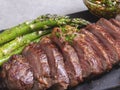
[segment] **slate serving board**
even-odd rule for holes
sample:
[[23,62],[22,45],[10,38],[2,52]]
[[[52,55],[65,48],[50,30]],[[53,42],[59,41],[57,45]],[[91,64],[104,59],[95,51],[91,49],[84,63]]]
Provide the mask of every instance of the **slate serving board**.
[[[120,90],[120,65],[115,65],[117,66],[114,66],[112,70],[104,74],[99,76],[100,77],[96,77],[90,80],[86,81],[83,83],[73,88],[67,90]],[[83,18],[93,23],[97,21],[99,18],[98,18],[90,13],[89,11],[82,11],[84,12],[80,12],[67,15],[70,16],[72,18]],[[0,90],[7,90],[5,89],[4,89],[0,87]]]

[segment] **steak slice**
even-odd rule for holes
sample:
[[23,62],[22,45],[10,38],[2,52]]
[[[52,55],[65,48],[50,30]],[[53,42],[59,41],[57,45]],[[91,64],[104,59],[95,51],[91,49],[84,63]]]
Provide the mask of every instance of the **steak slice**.
[[116,26],[120,28],[120,22],[115,19],[110,19],[110,22]]
[[[81,64],[83,64],[82,71],[83,69],[83,77],[86,78],[90,75],[95,76],[102,73],[104,70],[103,69],[105,68],[103,68],[101,60],[96,54],[90,43],[86,40],[87,38],[87,36],[86,35],[81,33],[77,33],[75,38],[73,40],[73,45],[78,54],[78,55],[80,59]],[[86,67],[84,70],[85,65]],[[82,60],[81,58],[82,56]]]
[[33,43],[29,45],[23,50],[22,55],[27,58],[27,60],[31,66],[33,70],[35,79],[34,90],[37,89],[35,90],[40,89],[44,89],[49,88],[52,84],[52,80],[50,74],[50,69],[48,64],[48,60],[46,55],[44,51],[41,49],[39,44]]
[[99,25],[103,27],[104,29],[105,31],[106,29],[106,33],[107,32],[116,40],[120,40],[120,28],[119,28],[114,25],[109,21],[103,18],[102,18],[96,23]]
[[63,57],[61,53],[58,49],[54,43],[53,45],[53,42],[49,39],[51,38],[45,37],[41,40],[40,44],[43,49],[47,55],[50,68],[51,72],[51,75],[54,81],[55,80],[56,81],[55,84],[60,86],[57,86],[60,88],[61,85],[61,88],[66,89],[67,89],[67,88],[69,84],[69,79],[66,71],[65,68]]
[[103,47],[101,43],[99,43],[99,40],[94,36],[96,35],[94,35],[90,32],[84,29],[81,29],[80,32],[85,34],[86,36],[87,41],[91,44],[92,48],[94,49],[96,54],[97,54],[97,56],[101,58],[101,61],[103,65],[105,71],[106,70],[110,70],[112,67],[112,65],[110,61],[111,57],[110,59],[109,53],[107,53],[107,50]]
[[110,34],[105,31],[103,27],[102,29],[102,27],[98,25],[92,24],[93,25],[89,25],[85,28],[88,30],[96,36],[101,44],[103,45],[104,48],[105,46],[106,51],[107,49],[111,57],[110,61],[111,59],[110,63],[111,61],[112,65],[116,64],[118,62],[119,58],[116,48],[114,45],[115,43],[113,39],[110,35]]
[[[64,58],[65,68],[67,72],[68,76],[70,80],[70,86],[74,86],[78,85],[78,83],[82,81],[82,72],[81,67],[79,61],[79,59],[76,52],[72,46],[66,41],[65,42],[65,37],[64,36],[60,36],[63,34],[62,30],[59,28],[55,28],[52,33],[51,39],[57,46],[58,44],[58,46],[60,49],[62,53]],[[58,33],[59,34],[62,34],[60,35],[59,36],[58,38]]]
[[114,25],[109,21],[105,19],[101,18],[97,23],[99,25],[103,27],[105,31],[109,33],[113,38],[114,45],[119,56],[119,61],[120,59],[120,28],[119,28]]
[[120,14],[119,14],[114,18],[120,22]]
[[8,62],[5,63],[2,67],[2,75],[3,81],[7,88],[11,90],[31,90],[33,86],[34,82],[33,72],[29,64],[26,60],[25,58],[20,55],[13,55]]

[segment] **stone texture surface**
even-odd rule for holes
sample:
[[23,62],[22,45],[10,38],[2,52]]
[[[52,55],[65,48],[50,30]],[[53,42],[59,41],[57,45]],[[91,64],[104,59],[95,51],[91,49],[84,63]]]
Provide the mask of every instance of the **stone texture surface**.
[[8,28],[12,26],[16,25],[24,21],[36,18],[38,16],[44,14],[49,14],[47,13],[53,14],[57,14],[64,15],[72,13],[81,11],[86,10],[86,9],[85,5],[84,5],[82,0],[0,0],[0,30],[3,29]]

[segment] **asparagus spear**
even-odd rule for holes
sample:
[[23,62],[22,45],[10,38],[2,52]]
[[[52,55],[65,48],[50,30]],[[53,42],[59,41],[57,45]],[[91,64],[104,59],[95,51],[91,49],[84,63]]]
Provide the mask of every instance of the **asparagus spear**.
[[[78,18],[71,18],[68,16],[65,17],[64,15],[63,17],[68,18],[71,20],[67,23],[65,23],[75,27],[79,27],[80,28],[89,24],[90,24],[90,22],[85,20],[86,19]],[[61,17],[63,16],[52,15],[46,14],[48,15],[43,15],[37,18],[36,20],[38,23],[39,19],[40,21],[44,20],[42,21],[46,20],[59,18],[63,18]]]
[[71,20],[71,24],[69,25],[76,27],[76,28],[80,28],[85,26],[89,24],[90,24],[90,22],[85,20],[81,18],[74,18]]
[[[28,43],[24,45],[23,45],[24,43],[20,45],[23,45],[23,46],[21,46],[21,47],[18,45],[17,49],[15,48],[15,49],[13,49],[14,51],[10,53],[7,54],[8,54],[0,58],[0,67],[4,62],[8,61],[8,59],[10,58],[10,56],[14,55],[14,54],[20,54],[25,46],[28,45]],[[78,22],[75,21],[75,19],[73,21],[70,21],[74,23],[70,23],[73,24],[73,27],[74,25],[81,25],[82,26],[82,25],[86,25],[90,23],[86,21],[84,23],[82,23],[82,25],[80,23],[82,22],[79,22],[80,19],[77,19]],[[39,42],[40,39],[41,39],[41,37],[38,38],[34,40],[32,42]],[[46,33],[46,31],[42,31],[45,32],[45,34],[49,33],[51,30],[47,30],[50,31]],[[9,48],[9,45],[8,45],[8,48]],[[3,47],[6,48],[6,47]],[[29,42],[29,43],[31,43]],[[83,20],[84,21],[84,20]],[[75,23],[74,22],[75,22]],[[35,32],[34,32],[35,33]],[[20,48],[19,48],[20,47]],[[12,50],[12,49],[11,50]]]
[[26,22],[17,26],[11,28],[7,30],[6,30],[0,34],[0,45],[5,43],[11,40],[16,38],[17,37],[25,34],[28,33],[42,29],[45,29],[50,28],[54,26],[62,25],[67,23],[70,22],[70,19],[65,17],[58,17],[54,18],[50,18],[41,22],[41,19],[40,21],[38,17],[36,20],[32,20],[34,21],[27,23],[29,22]]
[[0,45],[1,45],[13,39],[14,39],[19,36],[35,31],[42,29],[46,29],[51,28],[57,26],[63,25],[70,24],[74,26],[75,25],[79,26],[83,25],[82,26],[87,24],[90,23],[82,19],[76,18],[78,19],[71,19],[67,16],[63,16],[51,15],[44,15],[42,16],[41,16],[31,22],[26,22],[17,26],[11,28],[7,30],[6,30],[0,34]]
[[[0,66],[7,61],[8,61],[11,56],[15,54],[21,54],[22,51],[26,45],[29,45],[27,44],[24,45],[19,48],[18,48],[12,52],[7,55],[0,58]],[[39,42],[42,37],[40,37],[36,39],[31,42]]]
[[16,54],[20,54],[22,51],[24,47],[25,46],[23,46],[19,48],[13,52],[5,56],[0,58],[0,66],[7,61],[8,61],[8,60],[12,55]]
[[[1,57],[9,53],[22,45],[22,44],[27,43],[28,43],[32,40],[40,36],[34,33],[33,34],[29,34],[24,37],[19,37],[12,41],[4,45],[0,48],[0,53],[1,51],[0,56]],[[71,21],[69,21],[72,26],[76,26],[76,25],[81,27],[82,26],[89,24],[89,22],[84,20],[85,19],[78,18],[74,18],[76,19],[71,19]],[[48,19],[53,21],[54,18],[55,22],[60,20],[58,19],[61,19],[62,22],[58,22],[60,23],[63,23],[64,19],[63,18],[63,22],[61,18],[61,17],[56,18],[55,16],[51,18],[46,16]],[[35,24],[36,26],[34,27],[41,26],[37,24],[41,24],[39,23]],[[66,18],[68,18],[67,16]],[[32,36],[33,35],[35,36]],[[34,38],[31,38],[32,37]]]
[[2,57],[10,53],[16,49],[20,47],[29,43],[35,39],[42,36],[51,32],[51,30],[46,30],[47,31],[32,32],[34,33],[27,34],[23,36],[17,37],[17,38],[13,40],[8,43],[7,43],[0,47],[0,57]]

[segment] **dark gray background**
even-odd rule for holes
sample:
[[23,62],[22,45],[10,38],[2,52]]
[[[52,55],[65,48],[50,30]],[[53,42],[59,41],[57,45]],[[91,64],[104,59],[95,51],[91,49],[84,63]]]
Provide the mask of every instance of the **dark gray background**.
[[31,19],[33,19],[40,15],[45,14],[49,14],[47,13],[54,14],[64,15],[68,14],[81,11],[86,10],[86,9],[85,5],[84,5],[82,0],[0,0],[0,30],[3,29],[8,28],[12,26],[16,25],[24,21]]

